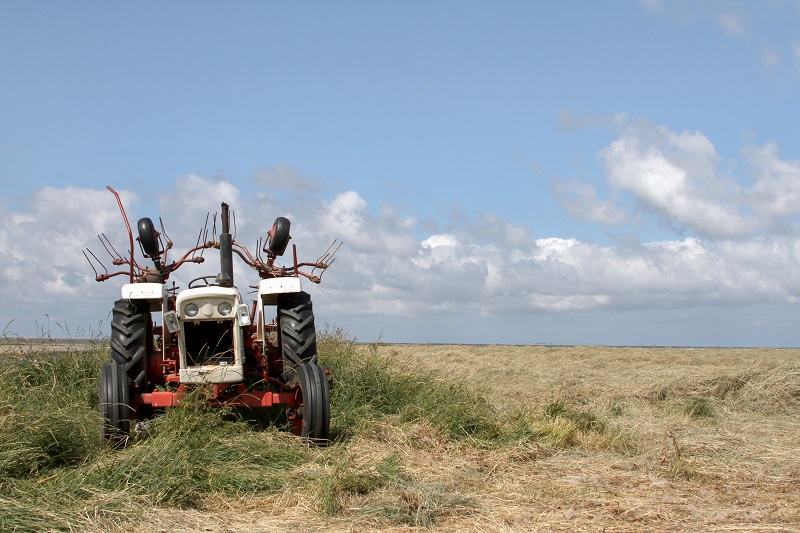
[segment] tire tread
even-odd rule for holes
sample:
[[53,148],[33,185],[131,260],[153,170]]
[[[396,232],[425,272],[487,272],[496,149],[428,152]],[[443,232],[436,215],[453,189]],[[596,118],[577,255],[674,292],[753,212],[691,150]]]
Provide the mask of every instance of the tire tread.
[[284,373],[288,374],[297,366],[303,363],[317,363],[317,351],[316,334],[312,304],[309,293],[304,292],[281,295],[278,302],[278,315],[280,326],[281,348],[284,365]]

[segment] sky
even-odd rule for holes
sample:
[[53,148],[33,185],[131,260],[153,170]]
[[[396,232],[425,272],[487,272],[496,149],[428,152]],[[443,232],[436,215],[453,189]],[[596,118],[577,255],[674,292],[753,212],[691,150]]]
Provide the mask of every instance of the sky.
[[[88,248],[113,269],[97,237],[102,232],[121,250],[128,250],[126,231],[110,186],[119,191],[129,219],[161,217],[178,253],[192,247],[207,217],[227,201],[236,214],[236,239],[252,250],[277,216],[288,216],[300,260],[315,260],[334,239],[345,242],[320,285],[304,284],[313,297],[317,330],[339,330],[363,342],[800,347],[800,298],[800,1],[506,1],[110,2],[0,1],[0,318],[5,336],[107,336],[109,312],[124,280],[118,277],[99,284],[82,251]],[[217,273],[217,259],[209,251],[206,264],[183,267],[171,279],[184,288],[189,278]],[[236,281],[243,293],[259,279],[242,263],[235,260]]]

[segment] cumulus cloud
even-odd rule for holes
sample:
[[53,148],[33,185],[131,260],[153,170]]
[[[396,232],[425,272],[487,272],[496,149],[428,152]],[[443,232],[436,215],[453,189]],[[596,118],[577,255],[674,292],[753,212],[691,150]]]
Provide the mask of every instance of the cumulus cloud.
[[162,214],[168,216],[172,219],[180,218],[182,220],[203,212],[215,212],[219,210],[220,205],[223,201],[232,205],[238,205],[240,197],[240,190],[228,180],[208,180],[194,174],[189,175],[177,178],[169,191],[159,196],[159,209]]
[[339,239],[348,242],[348,246],[355,251],[368,254],[407,255],[412,254],[417,247],[417,243],[408,233],[408,220],[403,220],[397,217],[393,210],[381,210],[380,215],[375,218],[370,214],[365,200],[356,191],[346,191],[337,195],[331,201],[323,201],[320,207],[314,212],[319,214],[320,228],[328,234],[337,235]]
[[768,143],[760,147],[747,147],[742,151],[750,164],[753,172],[754,183],[751,189],[747,191],[747,198],[749,205],[760,214],[773,220],[800,213],[800,161],[784,161],[779,158],[777,145],[773,143]]
[[732,237],[746,235],[755,230],[755,222],[742,214],[732,200],[737,195],[737,184],[720,176],[716,169],[719,157],[709,139],[698,132],[671,133],[665,126],[654,126],[642,120],[623,124],[619,137],[601,152],[601,159],[605,165],[607,180],[613,188],[629,192],[648,209],[665,217],[671,222],[687,227],[698,234],[714,237]]
[[[288,215],[292,221],[292,237],[301,261],[314,260],[334,238],[345,242],[321,287],[311,289],[323,317],[362,317],[370,322],[411,316],[432,324],[450,317],[521,317],[551,312],[582,312],[588,310],[675,309],[765,303],[792,303],[800,300],[800,247],[792,223],[800,203],[800,162],[782,160],[774,143],[742,151],[753,172],[750,186],[738,186],[719,172],[720,158],[709,139],[698,132],[675,133],[664,127],[636,121],[621,123],[618,135],[599,155],[608,185],[617,194],[629,194],[654,214],[691,229],[694,235],[643,242],[632,239],[609,246],[558,235],[534,236],[531,228],[513,223],[497,213],[477,213],[435,223],[387,205],[372,205],[357,191],[347,190],[315,199],[299,195],[276,199],[260,188],[245,191],[227,181],[190,175],[176,179],[159,200],[159,213],[176,244],[175,255],[192,246],[208,212],[218,212],[220,200],[229,202],[237,214],[237,240],[249,246],[266,233],[273,216]],[[7,303],[4,314],[21,302],[57,320],[103,319],[118,294],[123,278],[98,284],[79,250],[89,246],[100,254],[95,234],[103,231],[125,254],[127,238],[114,198],[104,189],[43,188],[18,205],[2,204],[0,216],[11,222],[0,226],[0,294]],[[594,189],[573,181],[565,193],[584,203],[590,219],[605,224],[620,221],[625,213],[608,201],[599,199]],[[175,278],[181,287],[189,277],[216,273],[216,253],[209,250],[206,264],[194,266]],[[235,267],[240,288],[255,283],[255,275],[237,261]],[[130,216],[141,202],[132,192],[120,191]],[[783,222],[784,232],[765,231]],[[15,316],[3,315],[5,323]]]
[[[443,312],[461,312],[468,309],[485,314],[575,310],[598,308],[669,308],[704,305],[723,305],[740,302],[790,301],[800,288],[800,278],[783,276],[784,268],[798,257],[793,239],[756,237],[739,239],[689,237],[681,239],[607,246],[558,237],[484,241],[478,237],[472,224],[466,224],[448,232],[434,233],[415,241],[415,254],[397,253],[385,245],[379,250],[372,247],[347,247],[343,261],[344,272],[333,276],[328,297],[342,311],[364,313],[431,314]],[[346,227],[363,228],[376,225],[362,197],[350,193],[327,205],[328,212],[322,216],[346,221]],[[474,222],[486,233],[493,227],[502,232],[509,222],[497,215],[478,217]],[[383,224],[380,231],[384,242],[408,236],[406,228]],[[754,260],[759,254],[770,255],[772,265]]]
[[[45,315],[58,316],[63,320],[92,314],[91,323],[103,319],[106,313],[100,311],[96,306],[110,295],[106,288],[95,286],[94,273],[81,252],[85,247],[102,248],[96,236],[102,231],[117,243],[119,253],[126,253],[129,248],[124,226],[114,197],[104,189],[62,188],[44,187],[12,208],[6,206],[2,215],[5,222],[0,228],[0,247],[4,250],[0,257],[0,299],[6,303],[0,319],[4,324],[23,317],[17,315],[31,309],[38,309],[39,320]],[[117,191],[128,206],[137,204],[137,196],[127,191]],[[109,259],[105,262],[111,271],[115,270]]]
[[598,161],[603,168],[605,184],[612,192],[613,200],[600,198],[594,184],[573,179],[556,182],[553,186],[554,195],[573,216],[582,220],[609,225],[630,221],[636,218],[630,209],[656,217],[663,225],[710,239],[726,238],[739,239],[757,236],[764,232],[794,232],[797,222],[794,217],[800,213],[800,161],[781,160],[775,143],[742,148],[742,160],[749,166],[747,175],[736,180],[721,169],[733,166],[720,164],[722,160],[709,138],[697,131],[673,132],[665,126],[619,116],[617,138],[599,152]]

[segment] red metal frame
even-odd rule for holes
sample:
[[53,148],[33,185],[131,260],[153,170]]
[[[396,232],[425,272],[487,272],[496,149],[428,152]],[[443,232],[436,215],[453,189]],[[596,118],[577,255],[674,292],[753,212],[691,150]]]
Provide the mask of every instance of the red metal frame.
[[134,241],[132,231],[127,217],[121,200],[118,193],[114,189],[107,185],[107,189],[114,195],[116,199],[128,232],[130,244],[130,262],[129,260],[130,268],[130,283],[133,283],[134,279]]
[[[230,397],[226,396],[208,399],[213,405],[237,407],[268,408],[278,405],[286,405],[290,407],[297,407],[295,392],[251,391],[244,390],[235,396]],[[155,408],[161,408],[179,406],[188,391],[182,386],[175,391],[155,391],[148,393],[134,394],[131,400],[134,407],[138,405],[148,405]]]

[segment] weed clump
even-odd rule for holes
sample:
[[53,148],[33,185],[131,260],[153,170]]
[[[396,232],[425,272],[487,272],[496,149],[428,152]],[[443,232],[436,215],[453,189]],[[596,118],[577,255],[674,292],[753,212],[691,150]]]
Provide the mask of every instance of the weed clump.
[[693,418],[713,418],[715,414],[714,408],[712,403],[708,398],[700,396],[701,397],[691,397],[684,400],[680,406],[681,412]]
[[577,444],[581,435],[592,433],[604,434],[606,430],[605,424],[599,420],[595,414],[584,410],[576,410],[567,406],[563,400],[558,399],[545,405],[542,419],[533,428],[533,433],[537,439],[549,444],[559,447],[571,446]]

